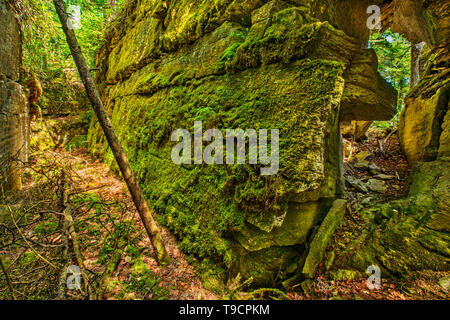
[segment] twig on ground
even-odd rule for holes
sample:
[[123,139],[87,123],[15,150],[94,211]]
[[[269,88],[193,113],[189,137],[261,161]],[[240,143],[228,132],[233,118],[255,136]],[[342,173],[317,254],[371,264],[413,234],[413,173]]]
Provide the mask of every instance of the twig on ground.
[[15,296],[13,287],[12,286],[11,281],[6,268],[4,264],[2,256],[0,256],[0,266],[6,278],[7,283],[11,293],[11,296],[13,300],[16,300],[16,296]]

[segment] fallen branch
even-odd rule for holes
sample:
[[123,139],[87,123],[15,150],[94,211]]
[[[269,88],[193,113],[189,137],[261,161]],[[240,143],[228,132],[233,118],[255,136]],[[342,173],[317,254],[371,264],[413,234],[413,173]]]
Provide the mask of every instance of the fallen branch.
[[4,264],[3,259],[0,255],[0,266],[6,278],[7,283],[10,290],[12,299],[15,300],[16,300],[15,293],[14,295],[14,290],[12,286],[11,281],[7,272],[7,270]]
[[71,212],[72,211],[70,202],[67,195],[66,188],[66,176],[63,170],[61,179],[62,191],[61,198],[62,196],[61,202],[64,207],[64,215],[65,221],[64,226],[66,235],[71,242],[75,257],[77,263],[80,268],[81,272],[84,282],[84,286],[89,299],[91,298],[89,287],[89,279],[87,275],[85,270],[84,261],[80,248],[78,236],[74,226],[74,221]]
[[32,245],[31,245],[23,234],[16,222],[13,215],[12,210],[8,207],[10,211],[11,217],[11,219],[16,228],[26,244],[36,255],[38,257],[52,267],[52,268],[57,269],[57,267],[52,263],[45,258],[36,251]]
[[110,280],[112,275],[117,268],[121,260],[122,255],[124,250],[120,250],[114,254],[111,261],[106,268],[99,282],[97,293],[97,298],[99,299],[103,299],[105,293],[106,293],[109,286]]
[[58,290],[58,300],[66,300],[66,294],[65,287],[66,289],[67,270],[71,263],[71,261],[69,253],[69,236],[67,228],[64,233],[64,246],[63,259],[64,263],[60,273]]
[[384,150],[382,141],[378,139],[378,142],[381,153],[383,154],[386,152]]
[[387,137],[385,138],[384,143],[385,145],[386,143],[392,135],[396,133],[398,130],[397,128],[395,129],[389,133]]
[[254,279],[255,278],[251,277],[249,278],[241,284],[232,290],[226,297],[226,299],[233,299],[233,296],[240,290],[241,290],[252,283]]

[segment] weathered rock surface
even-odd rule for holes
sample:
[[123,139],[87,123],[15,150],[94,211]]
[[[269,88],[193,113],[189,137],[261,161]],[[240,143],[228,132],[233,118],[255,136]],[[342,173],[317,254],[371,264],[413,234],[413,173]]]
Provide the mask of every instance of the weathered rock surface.
[[26,101],[22,91],[22,87],[17,83],[21,61],[21,48],[22,42],[19,24],[11,11],[4,1],[0,1],[0,24],[2,27],[0,31],[0,36],[2,40],[0,44],[0,194],[12,192],[21,188],[21,174],[19,162],[14,160],[27,161],[28,153],[28,113]]
[[432,161],[450,155],[449,138],[448,140],[449,124],[447,115],[449,107],[449,74],[450,70],[449,66],[450,56],[449,52],[450,44],[450,2],[443,0],[427,1],[395,0],[385,8],[386,27],[390,26],[392,31],[402,33],[410,41],[415,44],[425,41],[427,45],[422,51],[422,56],[420,60],[420,81],[413,89],[405,100],[405,108],[401,116],[399,128],[400,142],[409,162],[413,165],[419,161]]
[[397,102],[397,94],[395,89],[382,78],[377,71],[377,58],[374,50],[361,50],[353,58],[351,67],[346,71],[345,78],[346,83],[342,103],[340,121],[359,120],[369,121],[374,120],[389,120],[395,115]]
[[[430,45],[434,45],[442,40],[444,34],[442,26],[448,28],[448,23],[442,15],[448,8],[448,2],[440,0],[435,1],[419,0],[394,0],[385,4],[382,11],[382,25],[383,29],[390,28],[392,32],[403,34],[409,41],[415,44],[425,41]],[[440,28],[439,32],[435,31]]]
[[[409,163],[414,164],[420,161],[434,161],[439,155],[444,156],[450,156],[448,144],[448,133],[450,129],[448,126],[448,120],[444,122],[445,116],[448,112],[450,85],[446,84],[433,93],[417,93],[408,97],[405,102],[405,109],[402,114],[399,129],[399,134],[401,143]],[[422,86],[428,86],[424,80],[415,90],[420,90]]]
[[[342,169],[342,144],[339,128],[339,119],[343,114],[347,120],[361,119],[373,112],[369,120],[386,118],[393,114],[394,106],[393,91],[378,75],[373,51],[360,48],[369,32],[357,26],[340,29],[344,12],[337,13],[327,22],[319,6],[311,6],[311,1],[238,1],[181,0],[170,2],[168,8],[162,8],[162,1],[130,1],[107,34],[107,40],[98,57],[99,71],[98,81],[106,106],[112,114],[113,122],[146,194],[161,223],[172,229],[180,239],[181,249],[202,258],[210,259],[227,270],[227,276],[253,277],[256,286],[271,285],[301,269],[312,233],[322,222],[336,195],[343,192]],[[185,128],[192,133],[193,121],[203,121],[203,129],[280,129],[280,170],[277,176],[261,177],[259,173],[260,165],[174,165],[170,158],[173,143],[169,139],[174,129]],[[105,159],[113,166],[112,157],[96,123],[92,123],[90,130],[91,151],[105,153]],[[368,81],[361,96],[355,93]],[[358,72],[367,72],[364,78],[356,76]],[[362,8],[367,1],[362,1],[356,6]]]
[[340,126],[341,133],[344,137],[351,138],[356,139],[354,140],[359,140],[365,137],[367,132],[371,125],[372,125],[373,121],[357,121],[353,120],[355,121],[341,121]]
[[345,177],[346,180],[352,187],[361,192],[366,193],[368,192],[368,190],[364,183],[358,179],[350,175]]
[[440,278],[438,282],[441,287],[445,290],[450,291],[450,276],[445,276],[447,277]]
[[367,218],[372,221],[357,240],[345,251],[350,256],[344,266],[350,265],[363,272],[369,265],[377,265],[382,269],[384,274],[401,276],[410,271],[428,270],[443,271],[449,271],[450,255],[450,162],[448,158],[436,161],[417,163],[411,176],[412,184],[408,198],[381,205],[367,213]]
[[385,182],[381,180],[375,179],[369,179],[367,183],[367,187],[371,190],[375,192],[381,193],[385,193],[387,191],[387,187]]
[[21,66],[22,44],[22,37],[19,23],[12,12],[8,4],[4,0],[0,0],[0,13],[1,37],[2,41],[0,44],[0,72],[4,74],[8,78],[15,81],[19,80],[19,71]]
[[371,5],[379,5],[383,2],[380,0],[354,0],[350,1],[332,0],[321,0],[319,1],[311,1],[311,15],[316,18],[323,21],[327,21],[334,27],[345,32],[348,35],[356,40],[360,48],[366,48],[368,43],[370,30],[367,27],[367,8]]

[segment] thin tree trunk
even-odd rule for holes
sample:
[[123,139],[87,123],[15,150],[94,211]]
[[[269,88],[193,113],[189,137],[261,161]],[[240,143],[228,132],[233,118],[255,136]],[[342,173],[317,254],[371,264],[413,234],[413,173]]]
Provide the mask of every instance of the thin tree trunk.
[[62,25],[63,30],[66,35],[67,41],[76,64],[81,78],[83,82],[89,99],[92,105],[101,126],[128,188],[151,242],[157,253],[157,261],[160,263],[169,263],[170,259],[163,243],[159,226],[152,216],[152,213],[147,205],[137,181],[112,125],[111,121],[104,107],[85,60],[73,29],[69,29],[68,24],[68,19],[64,2],[63,0],[53,0],[54,5]]

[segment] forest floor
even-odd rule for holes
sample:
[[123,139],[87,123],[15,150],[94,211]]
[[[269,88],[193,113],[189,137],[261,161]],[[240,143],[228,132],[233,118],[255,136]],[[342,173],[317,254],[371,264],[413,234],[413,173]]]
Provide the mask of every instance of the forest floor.
[[[22,191],[10,197],[0,209],[10,210],[13,224],[0,220],[0,230],[3,234],[0,240],[0,255],[6,257],[5,262],[15,294],[19,299],[50,299],[59,297],[58,290],[65,266],[75,261],[75,254],[64,261],[63,250],[74,246],[67,244],[64,224],[61,220],[60,187],[64,187],[71,200],[73,209],[72,213],[86,271],[98,298],[110,299],[221,299],[225,295],[212,293],[203,287],[201,280],[191,263],[194,258],[186,256],[178,249],[176,238],[163,227],[162,236],[171,258],[171,264],[159,267],[153,257],[154,252],[123,181],[103,163],[89,155],[85,147],[75,146],[62,148],[56,145],[51,149],[35,150],[31,160],[31,165],[26,171],[24,187]],[[401,153],[396,135],[391,135],[380,150],[380,134],[385,138],[386,133],[371,129],[368,141],[360,143],[347,140],[346,174],[362,181],[368,181],[375,173],[396,177],[386,181],[385,192],[372,192],[362,193],[349,186],[347,192],[349,208],[342,226],[335,235],[326,255],[333,251],[338,257],[340,251],[350,240],[355,238],[363,225],[357,212],[366,206],[403,197],[408,193],[407,177],[410,169]],[[361,275],[355,279],[335,280],[322,264],[313,280],[308,285],[308,289],[298,288],[286,294],[291,299],[449,299],[448,293],[438,285],[438,281],[444,274],[434,272],[413,274],[402,280],[383,279],[381,290],[368,290],[366,284],[367,275]],[[355,164],[366,161],[375,164],[378,172],[355,168]],[[9,297],[8,283],[0,276],[0,299]],[[79,299],[84,297],[76,290],[66,290],[66,299]],[[57,119],[62,122],[68,119]]]
[[348,244],[359,236],[367,223],[360,213],[375,205],[406,197],[409,191],[408,177],[411,169],[401,149],[398,137],[395,131],[371,127],[367,134],[367,139],[360,141],[355,141],[351,139],[344,139],[344,176],[356,179],[358,184],[369,185],[368,181],[375,178],[382,182],[384,188],[371,190],[368,186],[367,191],[356,188],[346,181],[346,192],[345,197],[348,201],[347,211],[342,224],[333,236],[322,262],[315,275],[315,279],[308,283],[306,293],[305,290],[289,294],[292,299],[372,299],[393,300],[450,299],[450,293],[439,285],[439,281],[450,276],[450,272],[435,272],[431,271],[417,272],[412,272],[401,279],[381,278],[381,288],[369,290],[366,282],[370,274],[361,274],[343,269],[334,271],[329,262],[330,260],[339,265],[338,261]]

